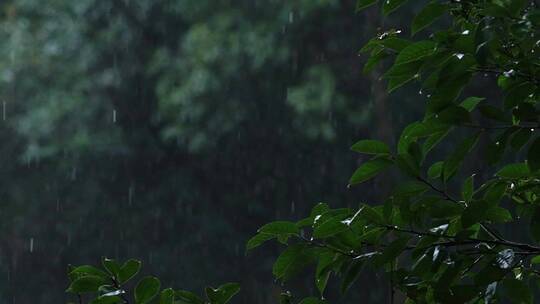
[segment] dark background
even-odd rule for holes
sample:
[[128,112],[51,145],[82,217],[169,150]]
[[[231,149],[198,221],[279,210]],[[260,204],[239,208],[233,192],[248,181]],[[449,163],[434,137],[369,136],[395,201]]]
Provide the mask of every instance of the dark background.
[[[235,303],[275,303],[279,292],[291,289],[298,294],[316,294],[311,275],[283,286],[273,281],[270,267],[280,248],[269,244],[246,256],[244,244],[263,223],[277,219],[301,219],[316,202],[324,201],[333,206],[356,206],[362,202],[378,202],[391,187],[392,174],[349,190],[346,181],[362,159],[347,148],[359,138],[375,138],[394,144],[400,127],[422,115],[417,87],[386,96],[380,71],[361,74],[366,57],[358,57],[358,49],[383,26],[378,9],[355,13],[355,1],[306,0],[284,1],[230,0],[130,0],[53,0],[49,1],[7,0],[0,2],[0,95],[3,115],[0,124],[0,226],[0,303],[66,303],[67,264],[98,264],[101,256],[142,259],[145,272],[159,276],[166,286],[202,292],[204,286],[232,281],[243,284]],[[388,283],[367,268],[348,296],[366,303],[381,303],[388,291]],[[407,8],[384,22],[384,29],[397,28],[414,8]],[[328,297],[335,303],[345,300],[331,290]]]

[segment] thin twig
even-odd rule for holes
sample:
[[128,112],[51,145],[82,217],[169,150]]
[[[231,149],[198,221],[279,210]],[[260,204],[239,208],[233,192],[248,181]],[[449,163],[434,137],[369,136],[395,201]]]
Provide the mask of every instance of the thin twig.
[[[444,190],[438,188],[428,181],[420,176],[417,176],[417,179],[425,184],[431,188],[431,189],[440,194],[446,199],[453,202],[457,204],[462,204],[464,203],[456,199],[451,196]],[[480,223],[481,228],[485,230],[488,235],[494,239],[501,241],[506,241],[500,235],[484,224]]]
[[420,236],[428,236],[441,238],[445,238],[453,240],[454,242],[440,243],[454,246],[463,245],[478,244],[482,243],[494,245],[499,245],[507,247],[517,248],[523,250],[529,254],[536,254],[540,253],[540,247],[539,247],[524,243],[520,243],[506,240],[491,240],[474,238],[470,238],[458,239],[457,237],[445,234],[439,234],[427,232],[418,231],[396,227],[397,226],[386,225],[385,228],[396,231],[415,235]]
[[461,124],[457,126],[464,127],[477,129],[488,130],[497,130],[514,128],[521,129],[530,129],[539,128],[540,126],[540,125],[536,124],[537,125],[498,125],[490,126],[484,125],[474,124],[470,123],[472,124]]
[[[113,285],[116,289],[120,290],[121,288],[120,284],[119,284],[115,278],[116,277],[111,277],[112,283],[113,281]],[[121,294],[119,295],[122,300],[124,304],[129,304],[129,300],[126,298],[124,294]]]

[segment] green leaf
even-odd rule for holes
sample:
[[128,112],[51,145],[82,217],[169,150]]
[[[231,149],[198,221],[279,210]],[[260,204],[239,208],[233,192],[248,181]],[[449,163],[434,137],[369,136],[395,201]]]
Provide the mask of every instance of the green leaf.
[[428,153],[437,145],[447,136],[451,129],[450,127],[449,127],[444,130],[440,132],[430,135],[424,142],[422,146],[422,151],[424,158],[425,158]]
[[353,260],[350,264],[345,273],[343,277],[342,283],[340,289],[341,294],[346,294],[344,293],[348,290],[358,277],[361,271],[363,266],[363,262],[360,260]]
[[507,165],[497,172],[496,175],[502,178],[515,179],[524,178],[529,176],[530,174],[529,167],[524,163],[513,163],[515,164],[511,164]]
[[407,0],[385,0],[383,4],[383,14],[386,15],[387,15],[393,12],[399,8],[401,6],[407,2]]
[[512,303],[529,304],[533,303],[533,296],[531,291],[529,287],[526,283],[521,280],[510,278],[506,278],[502,283],[503,287],[507,294],[509,299],[511,299]]
[[388,54],[381,50],[375,54],[372,54],[368,59],[364,66],[363,71],[366,74],[372,71],[377,65],[381,61],[388,56]]
[[289,290],[285,292],[281,292],[279,296],[279,304],[291,304],[292,302],[292,295]]
[[81,277],[91,275],[98,276],[103,278],[106,279],[110,277],[107,273],[93,266],[89,265],[83,265],[75,268],[70,271],[69,276],[70,280],[74,280]]
[[200,297],[193,293],[189,291],[182,290],[178,290],[176,291],[175,292],[175,299],[180,301],[181,304],[204,304],[204,301]]
[[126,282],[132,278],[137,275],[140,270],[141,266],[141,262],[137,260],[131,259],[130,259],[123,264],[118,273],[118,280],[120,284],[122,284]]
[[382,158],[378,158],[366,162],[359,167],[353,174],[349,181],[349,184],[352,185],[364,182],[374,177],[379,173],[391,166],[393,164],[390,160]]
[[148,276],[139,281],[135,288],[134,296],[136,304],[143,304],[150,303],[158,294],[160,289],[161,283],[156,277]]
[[485,216],[490,206],[490,203],[484,200],[475,200],[470,202],[463,212],[461,218],[462,227],[467,228],[475,224],[479,223],[485,219]]
[[538,255],[536,256],[531,259],[531,263],[534,264],[540,264],[540,255]]
[[276,238],[276,235],[272,234],[262,233],[258,233],[250,239],[248,241],[246,245],[246,251],[249,251],[255,248],[272,239]]
[[360,140],[351,147],[351,151],[352,150],[356,152],[367,154],[376,154],[374,155],[383,154],[390,154],[390,150],[386,144],[380,141],[374,140]]
[[484,14],[487,16],[498,17],[503,18],[508,16],[508,12],[505,8],[500,5],[496,3],[486,3],[482,12]]
[[429,120],[417,124],[413,127],[408,130],[406,136],[413,137],[425,137],[440,133],[445,131],[448,129],[448,125],[434,120]]
[[377,256],[374,261],[375,266],[381,266],[388,263],[392,261],[400,255],[401,255],[407,246],[409,239],[408,237],[402,237],[396,240],[395,240],[387,246],[384,250],[381,255]]
[[437,179],[441,176],[442,172],[442,169],[444,165],[444,163],[443,161],[439,161],[434,163],[429,167],[428,172],[428,177],[431,179]]
[[310,217],[315,217],[324,213],[325,213],[330,210],[328,204],[320,202],[321,203],[317,203],[312,209],[310,213]]
[[159,304],[174,304],[175,293],[173,289],[169,288],[168,288],[166,289],[165,289],[161,292],[160,297]]
[[511,141],[511,145],[514,150],[518,151],[528,142],[531,137],[533,133],[530,129],[526,128],[521,128],[513,134]]
[[466,155],[471,151],[478,141],[480,133],[478,133],[473,136],[468,138],[463,141],[449,157],[444,163],[443,170],[443,180],[447,181],[456,173],[458,169],[461,165]]
[[428,186],[425,183],[417,181],[407,181],[400,184],[393,190],[392,195],[395,197],[410,197],[419,195],[424,193],[429,190]]
[[391,50],[395,52],[399,52],[403,50],[406,47],[412,43],[408,40],[392,36],[382,40],[378,39],[379,40],[381,45],[382,45],[386,48]]
[[299,234],[299,230],[296,225],[295,223],[287,221],[275,221],[262,226],[258,231],[258,232],[263,233],[277,235],[275,236],[287,234],[291,235],[295,235]]
[[281,279],[284,281],[286,281],[310,264],[316,259],[316,255],[315,255],[313,250],[308,247],[304,244],[294,244],[285,249],[280,255],[275,262],[273,266],[273,273],[276,279]]
[[418,13],[413,20],[412,25],[412,33],[413,35],[422,30],[430,25],[439,18],[448,10],[448,6],[435,1],[433,1],[428,4]]
[[336,216],[327,219],[315,228],[313,232],[313,237],[321,239],[329,237],[334,235],[347,229],[349,229],[347,225],[343,223],[344,217],[342,216]]
[[516,85],[509,89],[505,97],[504,104],[507,109],[513,108],[528,99],[530,94],[534,92],[536,86],[527,82],[526,82]]
[[123,303],[123,301],[120,297],[116,296],[101,296],[89,302],[91,304],[116,304]]
[[87,275],[78,278],[74,280],[66,291],[72,293],[82,293],[97,292],[100,286],[110,283],[108,280],[101,276],[93,275]]
[[[413,177],[417,177],[419,174],[419,167],[420,165],[418,161],[411,155],[407,153],[403,153],[398,155],[395,159],[395,163],[400,170],[404,173],[409,175]],[[410,145],[414,145],[414,143]]]
[[460,105],[468,111],[470,112],[474,110],[479,103],[484,100],[485,100],[485,98],[477,97],[469,97],[462,101]]
[[442,123],[448,124],[452,124],[467,123],[471,121],[469,113],[466,109],[460,106],[450,106],[434,116],[436,116],[436,120]]
[[413,75],[408,75],[390,78],[387,89],[388,93],[392,93],[394,91],[407,83],[417,77],[417,73]]
[[507,186],[505,182],[500,181],[492,184],[487,188],[483,197],[485,201],[489,202],[489,204],[493,206],[498,204],[506,192]]
[[398,142],[398,146],[397,148],[398,154],[407,153],[410,145],[415,141],[416,141],[416,137],[411,136],[410,133],[422,123],[417,121],[410,124],[406,127],[404,129],[401,134]]
[[479,110],[482,115],[487,118],[498,121],[503,122],[509,122],[508,115],[500,109],[494,106],[486,104],[483,104],[478,107]]
[[430,216],[434,218],[439,218],[444,219],[453,218],[462,213],[463,209],[462,205],[459,205],[454,202],[449,201],[445,200],[441,200],[437,197],[427,201],[432,203],[426,205],[427,210]]
[[338,257],[336,253],[329,250],[328,251],[324,251],[320,254],[319,254],[317,266],[315,274],[315,283],[319,292],[322,297],[326,288],[332,267],[334,262]]
[[540,244],[540,207],[535,207],[534,212],[531,217],[530,226],[530,231],[531,235],[536,242]]
[[356,10],[359,11],[377,3],[379,1],[377,0],[358,0],[356,6]]
[[487,266],[480,270],[474,278],[474,281],[476,285],[485,285],[501,280],[507,273],[508,272],[504,270],[499,267],[492,264],[490,264]]
[[531,172],[534,172],[540,169],[540,137],[538,137],[530,146],[527,155],[527,163]]
[[225,304],[229,302],[232,297],[240,291],[240,285],[236,283],[229,283],[222,285],[216,289],[209,287],[205,289],[207,297],[210,301],[210,304]]
[[358,215],[362,218],[368,221],[370,223],[381,224],[385,223],[381,213],[379,211],[372,207],[368,205],[364,204],[360,209]]
[[474,191],[474,175],[473,175],[468,178],[465,181],[462,188],[462,197],[465,202],[469,202],[472,198]]
[[399,53],[395,60],[395,64],[404,64],[424,59],[424,58],[432,55],[436,52],[437,44],[434,42],[427,40],[416,42],[408,46]]
[[415,61],[402,64],[395,64],[389,69],[384,73],[383,78],[390,79],[390,80],[395,79],[399,81],[412,79],[419,76],[418,72],[419,72],[422,63],[418,61]]
[[314,297],[310,297],[302,300],[299,304],[325,304],[326,302],[320,299]]
[[496,206],[489,208],[486,212],[485,216],[485,220],[489,221],[493,223],[504,223],[509,222],[513,220],[511,213],[506,209],[501,207]]
[[120,270],[120,266],[115,260],[104,257],[102,259],[102,264],[103,266],[112,276],[117,277]]

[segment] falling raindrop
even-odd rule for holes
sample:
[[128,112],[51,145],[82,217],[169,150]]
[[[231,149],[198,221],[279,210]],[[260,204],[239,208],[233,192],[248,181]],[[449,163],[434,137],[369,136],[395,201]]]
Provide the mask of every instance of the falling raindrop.
[[116,123],[117,115],[117,114],[116,110],[113,110],[112,115],[112,119],[113,123]]
[[289,22],[289,23],[293,23],[294,21],[294,13],[295,12],[291,11],[290,10],[288,18]]
[[128,191],[128,202],[129,206],[132,206],[133,196],[134,192],[134,188],[133,184],[131,184]]
[[3,101],[2,110],[2,115],[4,122],[6,119],[6,103],[7,102]]
[[30,242],[29,247],[30,253],[32,253],[34,249],[34,238],[30,238]]

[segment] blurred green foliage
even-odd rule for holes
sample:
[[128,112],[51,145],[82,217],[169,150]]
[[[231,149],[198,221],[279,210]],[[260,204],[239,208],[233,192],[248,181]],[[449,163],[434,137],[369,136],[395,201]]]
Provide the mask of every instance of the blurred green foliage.
[[[294,219],[311,209],[311,203],[321,199],[337,202],[355,202],[355,198],[372,199],[382,196],[390,175],[360,189],[346,190],[347,178],[357,157],[345,150],[356,138],[381,134],[391,137],[392,125],[400,126],[416,113],[409,107],[417,94],[402,94],[387,98],[377,81],[381,74],[362,76],[358,50],[379,23],[377,14],[357,15],[353,2],[320,0],[284,1],[223,0],[53,1],[8,0],[0,2],[0,102],[2,109],[0,180],[2,197],[0,241],[0,298],[11,303],[59,303],[65,300],[64,264],[89,264],[102,254],[123,260],[131,256],[142,260],[166,284],[193,290],[227,281],[239,281],[244,289],[238,300],[247,303],[273,303],[284,290],[273,282],[269,271],[274,248],[245,257],[245,242],[262,223],[281,217]],[[386,296],[375,288],[359,290],[352,296],[376,303]],[[313,286],[303,279],[295,283],[298,290],[311,294]],[[372,286],[382,286],[368,273],[364,279]]]

